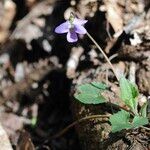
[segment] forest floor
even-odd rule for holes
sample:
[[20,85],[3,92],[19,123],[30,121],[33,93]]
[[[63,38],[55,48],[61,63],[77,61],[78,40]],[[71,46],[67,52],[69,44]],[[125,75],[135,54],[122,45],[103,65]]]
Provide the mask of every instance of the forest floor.
[[[72,11],[79,17],[89,21],[84,25],[87,30],[102,48],[111,61],[119,78],[124,75],[138,86],[140,94],[139,100],[141,103],[146,100],[148,101],[148,114],[150,118],[150,4],[149,0],[54,0],[6,0],[0,3],[0,97],[0,129],[1,135],[0,150],[8,150],[12,148],[18,150],[75,150],[79,149],[88,150],[116,149],[125,150],[146,150],[150,149],[149,131],[143,131],[139,129],[116,135],[109,139],[109,132],[99,136],[99,126],[96,121],[84,122],[70,129],[62,135],[57,134],[74,121],[88,115],[111,111],[109,106],[104,105],[92,106],[81,104],[74,99],[74,93],[76,92],[77,86],[83,83],[88,83],[92,81],[98,81],[108,84],[110,91],[105,94],[110,101],[117,103],[119,100],[119,89],[117,81],[109,65],[105,60],[103,56],[88,37],[87,35],[79,36],[78,42],[74,43],[68,43],[65,35],[59,35],[54,32],[55,27],[66,20]],[[109,124],[103,124],[109,131],[110,127]],[[1,127],[5,132],[1,132]],[[7,144],[1,144],[7,142]]]

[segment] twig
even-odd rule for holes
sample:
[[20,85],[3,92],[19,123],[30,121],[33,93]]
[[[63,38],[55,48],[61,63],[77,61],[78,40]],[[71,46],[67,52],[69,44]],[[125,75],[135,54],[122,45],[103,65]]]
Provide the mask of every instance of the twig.
[[[43,143],[46,143],[51,140],[54,139],[61,137],[63,135],[70,129],[76,125],[84,121],[92,119],[101,118],[108,118],[112,115],[110,114],[106,114],[108,115],[93,115],[87,116],[78,120],[77,120],[70,124],[62,130],[56,134],[52,136],[47,140]],[[114,104],[112,106],[117,108],[122,109],[128,112],[132,115],[134,116],[134,113],[132,111],[125,108],[121,106]],[[140,127],[147,130],[150,130],[149,128],[142,126]],[[111,103],[106,103],[109,104]]]
[[91,119],[100,118],[107,118],[111,116],[110,114],[106,115],[93,115],[87,116],[78,120],[75,121],[69,125],[61,131],[53,136],[51,137],[50,138],[50,139],[54,139],[59,137],[63,135],[70,129],[79,123],[80,123],[87,120]]
[[73,47],[71,50],[70,58],[68,59],[67,66],[67,73],[66,73],[68,78],[70,78],[70,79],[75,77],[75,72],[79,62],[80,57],[84,51],[85,50],[81,47]]
[[146,130],[150,131],[150,128],[142,126],[140,127]]
[[135,62],[131,62],[129,70],[129,80],[134,83],[136,82],[135,79],[136,81],[135,77],[136,79],[135,75],[136,77],[135,73],[136,75],[136,63]]
[[[76,125],[84,121],[92,119],[101,118],[108,118],[112,115],[110,114],[106,114],[108,115],[93,115],[87,116],[78,120],[77,120],[70,124],[58,133],[50,137],[49,139],[44,142],[45,143],[49,141],[50,140],[58,138],[65,134],[67,131]],[[125,108],[121,106],[114,104],[112,106],[117,108],[122,109],[128,112],[132,115],[134,116],[134,113],[132,111]],[[149,128],[142,126],[140,127],[142,128],[150,131],[150,128]],[[109,104],[108,102],[107,104]]]
[[116,73],[114,68],[108,57],[106,55],[102,49],[98,44],[88,32],[87,31],[87,35],[92,41],[100,51],[102,53],[106,60],[109,64],[117,80],[119,81],[119,80]]

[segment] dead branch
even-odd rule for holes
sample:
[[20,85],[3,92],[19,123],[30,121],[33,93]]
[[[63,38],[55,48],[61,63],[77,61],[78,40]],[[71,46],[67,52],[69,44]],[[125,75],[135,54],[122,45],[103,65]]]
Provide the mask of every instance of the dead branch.
[[136,64],[137,63],[131,62],[129,70],[129,80],[133,82],[134,83],[136,83],[136,68],[137,68]]
[[79,62],[80,57],[82,54],[84,50],[82,47],[73,47],[71,51],[70,57],[67,63],[67,74],[68,78],[73,78],[75,76],[75,72]]

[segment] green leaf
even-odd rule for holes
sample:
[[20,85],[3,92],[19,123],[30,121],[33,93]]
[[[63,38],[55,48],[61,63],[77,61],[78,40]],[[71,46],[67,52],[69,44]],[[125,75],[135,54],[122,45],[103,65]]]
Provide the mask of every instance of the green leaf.
[[77,89],[79,93],[77,94],[75,94],[75,98],[81,102],[85,104],[98,104],[103,103],[105,102],[105,98],[102,96],[100,92],[104,91],[106,88],[106,86],[104,84],[96,82],[93,82],[89,84],[83,84],[79,86],[78,87]]
[[143,125],[149,124],[148,123],[148,119],[146,117],[136,116],[135,116],[132,123],[133,123],[133,126],[134,128],[139,127]]
[[142,117],[146,117],[147,115],[147,105],[149,104],[145,103],[144,103],[141,108],[139,113]]
[[132,122],[130,122],[131,118],[130,117],[130,113],[123,110],[120,111],[112,115],[109,120],[111,123],[112,127],[112,131],[113,133],[119,131],[123,130],[124,129],[129,129],[139,127],[143,125],[149,124],[148,123],[148,119],[146,117],[136,116],[133,118]]
[[131,123],[129,123],[130,115],[129,113],[123,110],[122,110],[117,113],[111,116],[109,121],[111,122],[112,127],[112,131],[113,133],[119,131],[121,131],[123,129],[128,129],[132,127]]
[[134,112],[137,111],[137,102],[136,97],[137,97],[139,93],[138,94],[138,90],[136,86],[137,85],[135,85],[129,81],[124,77],[122,77],[119,82],[121,91],[121,98],[127,106],[131,108]]

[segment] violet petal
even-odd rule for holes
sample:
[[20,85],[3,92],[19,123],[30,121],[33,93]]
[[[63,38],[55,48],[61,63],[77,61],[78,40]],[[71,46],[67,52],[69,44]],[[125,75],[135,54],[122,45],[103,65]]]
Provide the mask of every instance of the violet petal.
[[70,32],[70,30],[67,34],[67,41],[72,43],[77,41],[78,39],[77,34],[74,32]]
[[86,30],[83,26],[79,25],[75,25],[75,28],[74,29],[76,33],[81,34],[86,34],[87,31]]
[[59,34],[63,33],[67,33],[69,30],[69,22],[67,21],[61,24],[57,27],[55,28],[55,32],[57,33],[61,33]]
[[83,25],[89,20],[86,20],[75,18],[73,22],[73,24],[78,25]]

